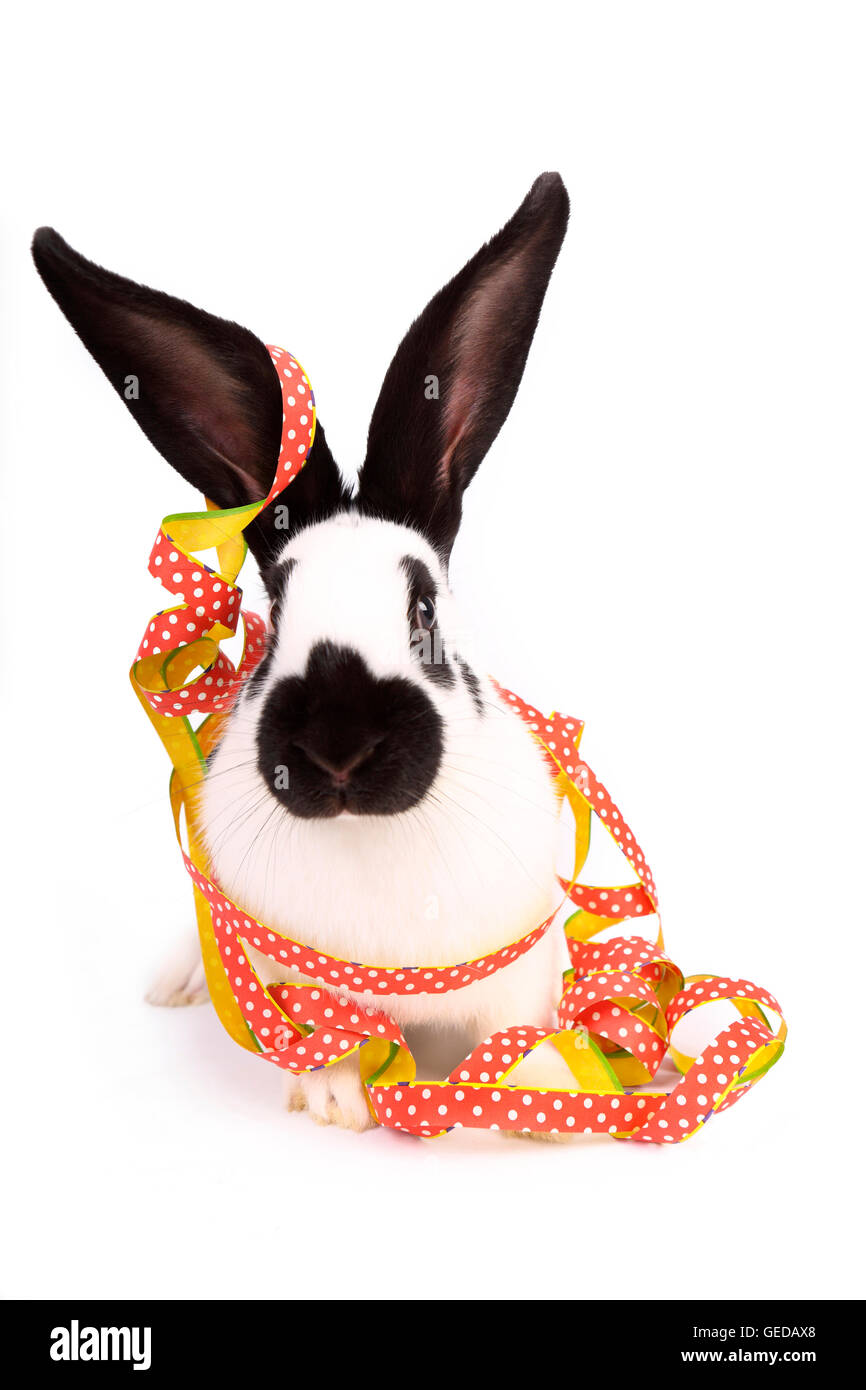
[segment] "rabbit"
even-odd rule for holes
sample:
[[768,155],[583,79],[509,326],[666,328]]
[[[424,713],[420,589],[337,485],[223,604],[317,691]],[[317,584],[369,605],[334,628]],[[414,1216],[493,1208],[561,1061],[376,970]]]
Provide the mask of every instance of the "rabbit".
[[[462,496],[510,411],[567,224],[570,200],[558,173],[538,177],[514,215],[433,298],[408,331],[388,368],[370,423],[366,454],[354,492],[344,483],[319,420],[307,463],[290,487],[251,523],[245,534],[271,603],[267,653],[240,693],[199,788],[199,818],[211,874],[229,896],[276,930],[337,956],[374,965],[455,963],[479,957],[523,935],[557,908],[555,858],[560,836],[560,804],[542,751],[528,728],[482,671],[448,582],[449,558],[461,520]],[[250,331],[89,263],[49,227],[34,236],[34,262],[48,289],[149,439],[179,473],[221,508],[264,498],[272,482],[281,432],[281,389],[268,350]],[[452,1066],[494,1031],[520,1024],[553,1026],[564,952],[560,934],[549,929],[527,953],[490,977],[444,995],[389,996],[385,1004],[422,1064]],[[373,1123],[356,1055],[335,1065],[288,1077],[287,1105],[319,1120],[363,1131]],[[206,992],[197,949],[191,944],[170,964],[149,996],[156,1003],[198,1002]],[[253,966],[266,981],[309,979],[251,950]],[[520,1074],[529,1081],[541,1057],[524,1060]],[[141,383],[135,399],[123,387],[131,374]]]

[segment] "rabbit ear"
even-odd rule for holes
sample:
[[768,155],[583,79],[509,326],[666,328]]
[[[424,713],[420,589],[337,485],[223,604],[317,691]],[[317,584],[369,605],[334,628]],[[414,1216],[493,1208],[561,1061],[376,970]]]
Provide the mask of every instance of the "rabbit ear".
[[464,491],[507,416],[520,382],[543,299],[567,227],[569,200],[559,174],[540,175],[513,217],[430,302],[404,338],[389,368],[371,420],[367,456],[359,478],[359,503],[364,510],[416,526],[446,558],[459,526]]
[[[99,267],[78,254],[52,228],[41,228],[34,237],[33,254],[37,269],[57,303],[151,442],[183,477],[220,507],[233,507],[265,497],[272,483],[279,451],[282,419],[281,389],[267,347],[248,330]],[[342,480],[319,427],[307,464],[291,487],[289,514],[293,529],[314,516],[327,514],[344,496]],[[289,535],[274,526],[271,508],[248,529],[248,542],[261,567],[268,565]]]

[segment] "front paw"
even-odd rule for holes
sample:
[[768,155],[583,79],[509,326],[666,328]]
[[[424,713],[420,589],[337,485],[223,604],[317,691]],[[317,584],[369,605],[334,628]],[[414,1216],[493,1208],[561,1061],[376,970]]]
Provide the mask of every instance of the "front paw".
[[575,1136],[571,1133],[543,1131],[519,1130],[502,1130],[501,1137],[510,1139],[515,1138],[525,1140],[558,1143],[570,1143]]
[[146,995],[146,1002],[158,1007],[182,1007],[207,1003],[209,996],[198,937],[191,934],[168,959]]
[[324,1125],[332,1124],[359,1132],[372,1128],[376,1123],[368,1106],[365,1087],[361,1081],[357,1057],[352,1056],[313,1072],[287,1073],[286,1107],[291,1110],[306,1110],[317,1123]]

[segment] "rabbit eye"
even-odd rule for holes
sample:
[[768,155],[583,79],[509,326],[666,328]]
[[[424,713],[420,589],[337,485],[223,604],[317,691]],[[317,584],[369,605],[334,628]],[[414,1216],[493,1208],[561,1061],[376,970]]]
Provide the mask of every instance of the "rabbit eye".
[[436,615],[435,605],[433,601],[428,595],[419,599],[416,605],[416,618],[417,626],[422,629],[429,630],[434,626]]

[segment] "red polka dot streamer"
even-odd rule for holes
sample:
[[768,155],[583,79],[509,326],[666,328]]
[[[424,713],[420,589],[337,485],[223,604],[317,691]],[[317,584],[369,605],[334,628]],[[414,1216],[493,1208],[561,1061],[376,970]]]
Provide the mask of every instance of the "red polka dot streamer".
[[[159,668],[165,690],[153,690],[139,678],[135,685],[140,696],[159,715],[172,717],[200,713],[226,713],[241,687],[265,652],[266,626],[256,613],[241,611],[242,590],[234,583],[236,575],[215,571],[181,543],[178,533],[195,532],[198,514],[181,514],[164,518],[152,548],[148,568],[166,590],[180,598],[181,602],[154,615],[140,642],[133,671],[133,680],[144,675],[144,659],[160,657]],[[315,420],[315,400],[309,380],[296,359],[282,348],[268,347],[282,389],[283,415],[280,447],[274,483],[262,502],[230,511],[211,510],[200,529],[208,536],[201,549],[217,544],[219,518],[235,518],[238,531],[268,505],[293,481],[306,461],[312,443]],[[242,616],[246,641],[238,668],[218,647],[219,640],[235,633]],[[186,650],[192,669],[202,668],[192,681],[182,660]],[[175,682],[166,668],[173,658],[179,658],[174,664],[182,678]],[[244,551],[238,550],[238,569]]]
[[215,935],[227,974],[240,976],[238,1000],[253,1027],[259,1016],[256,1003],[264,987],[249,963],[244,944],[250,945],[279,964],[290,966],[320,981],[326,988],[342,988],[375,996],[449,993],[481,980],[517,959],[538,942],[553,922],[556,911],[521,938],[484,957],[443,967],[410,965],[374,967],[332,956],[264,926],[224,895],[212,879],[196,867],[189,855],[184,854],[185,863],[195,885],[206,898],[211,910]]
[[[545,716],[512,692],[497,686],[500,696],[530,728],[554,776],[602,824],[636,876],[626,885],[598,886],[559,878],[564,900],[577,909],[565,924],[570,963],[554,1028],[517,1025],[487,1038],[441,1082],[416,1082],[414,1061],[400,1029],[382,1006],[390,995],[443,994],[466,987],[506,967],[534,946],[551,926],[559,909],[519,938],[480,958],[444,966],[366,964],[333,956],[263,925],[225,894],[189,852],[183,855],[213,935],[203,946],[220,978],[207,977],[219,1016],[232,1035],[278,1067],[300,1073],[322,1068],[357,1053],[372,1115],[382,1126],[429,1138],[459,1127],[607,1136],[659,1144],[682,1142],[741,1099],[781,1056],[786,1031],[779,1004],[768,991],[743,978],[684,975],[664,950],[660,928],[655,942],[635,932],[642,919],[658,918],[658,895],[650,866],[620,807],[577,750],[584,722],[560,713]],[[265,650],[266,626],[256,614],[241,611],[241,591],[234,582],[244,553],[238,539],[243,528],[297,476],[309,453],[315,425],[315,403],[308,378],[292,354],[270,347],[283,396],[283,429],[274,482],[266,498],[252,507],[165,518],[151,553],[149,570],[180,602],[154,616],[140,643],[132,679],[180,773],[186,745],[171,739],[170,726],[194,712],[224,714]],[[737,1015],[692,1059],[678,1052],[670,1035],[686,1015],[705,1005],[726,1001]],[[573,1089],[519,1085],[520,1062],[545,1043],[555,1046],[575,1074]],[[250,960],[252,950],[305,976],[303,983],[276,983],[260,976]],[[228,537],[235,545],[220,573],[195,558],[195,548],[207,549]],[[220,651],[220,642],[235,633],[243,616],[246,643],[238,668]],[[654,1081],[665,1056],[673,1059],[682,1077],[670,1090],[657,1089]],[[600,939],[620,922],[630,924],[631,932]],[[228,999],[242,1023],[240,1035],[224,1004]],[[189,791],[181,776],[180,805]]]
[[[417,1083],[410,1079],[388,1084],[386,1076],[367,1085],[373,1117],[384,1126],[431,1138],[457,1127],[592,1134],[669,1144],[690,1137],[716,1113],[740,1100],[782,1052],[783,1032],[773,1032],[761,1009],[782,1013],[773,995],[746,980],[698,976],[689,983],[660,945],[636,934],[601,941],[568,939],[571,961],[555,1030],[519,1025],[488,1038],[442,1082]],[[408,1056],[408,1048],[397,1025],[375,1003],[375,997],[454,991],[505,966],[537,942],[557,914],[493,955],[451,966],[373,967],[335,957],[274,931],[244,912],[185,856],[188,871],[208,901],[226,976],[264,1058],[287,1070],[306,1071],[330,1065],[378,1038]],[[510,1075],[532,1051],[569,1033],[608,1065],[605,1090],[522,1087]],[[724,999],[757,1013],[725,1027],[690,1065],[672,1092],[648,1089],[669,1050],[671,1030],[691,1010]],[[658,902],[640,894],[653,879],[634,837],[631,862],[646,878],[626,888],[590,889],[604,922],[614,901],[625,919]],[[316,984],[266,984],[250,964],[249,946],[280,964],[293,966]],[[543,732],[566,733],[581,723],[552,715]],[[517,711],[531,725],[537,712],[515,700]]]

